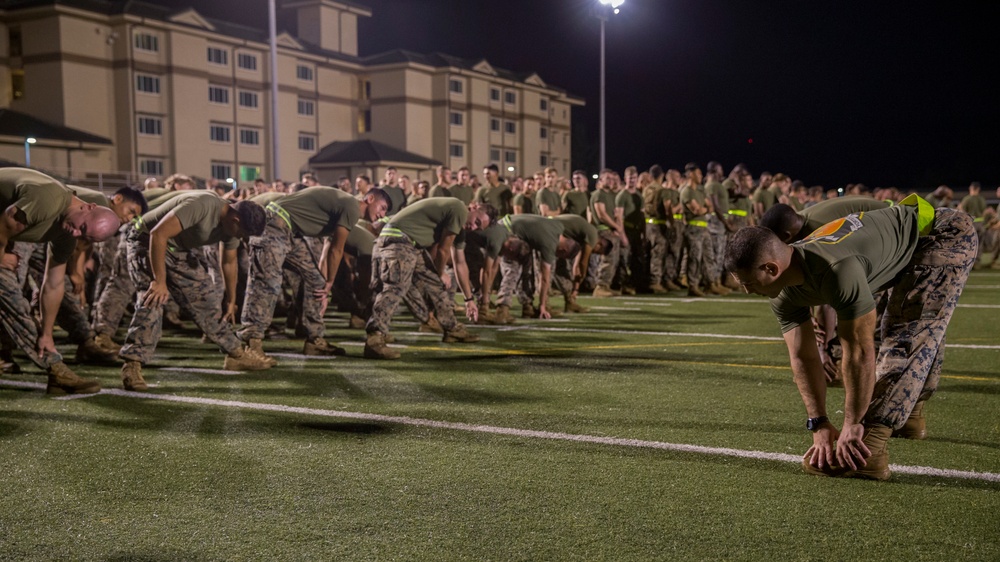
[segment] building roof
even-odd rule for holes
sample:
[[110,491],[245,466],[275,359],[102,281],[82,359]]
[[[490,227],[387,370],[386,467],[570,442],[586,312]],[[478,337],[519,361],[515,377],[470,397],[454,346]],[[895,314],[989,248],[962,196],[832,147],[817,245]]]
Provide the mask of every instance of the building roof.
[[321,148],[318,153],[309,159],[309,165],[326,164],[372,164],[382,162],[405,163],[426,166],[434,166],[442,163],[374,140],[357,140],[355,141],[336,141]]
[[0,135],[24,138],[33,137],[39,140],[62,141],[80,143],[100,144],[109,145],[113,144],[110,139],[92,134],[73,128],[52,124],[24,113],[8,109],[0,109]]

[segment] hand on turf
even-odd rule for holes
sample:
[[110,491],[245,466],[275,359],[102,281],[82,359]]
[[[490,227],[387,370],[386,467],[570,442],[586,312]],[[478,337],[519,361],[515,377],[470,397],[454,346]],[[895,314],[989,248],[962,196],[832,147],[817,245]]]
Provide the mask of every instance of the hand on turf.
[[545,306],[539,308],[539,318],[542,319],[551,319],[551,314],[547,309]]
[[832,466],[836,464],[836,458],[834,450],[834,446],[839,436],[838,430],[829,422],[825,422],[818,430],[813,433],[813,444],[804,455],[804,459],[811,465],[817,468],[821,469],[825,466]]
[[470,322],[474,323],[478,321],[479,315],[478,307],[475,301],[473,300],[465,303],[466,305],[466,315]]
[[167,300],[169,296],[169,291],[164,283],[153,280],[150,284],[143,301],[144,306],[149,307],[162,306]]
[[838,463],[842,466],[856,470],[866,465],[866,458],[872,454],[867,446],[863,443],[864,427],[862,424],[845,424],[837,442],[836,455]]

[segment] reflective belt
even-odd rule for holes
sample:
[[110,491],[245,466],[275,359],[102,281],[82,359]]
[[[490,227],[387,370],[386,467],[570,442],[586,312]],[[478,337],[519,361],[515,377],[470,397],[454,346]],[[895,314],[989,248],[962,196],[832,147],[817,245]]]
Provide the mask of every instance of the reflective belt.
[[748,216],[748,212],[744,210],[736,209],[730,209],[728,212],[729,215],[744,217]]
[[666,224],[667,221],[665,219],[647,218],[646,221],[647,224],[654,224],[661,225]]
[[135,218],[133,222],[135,230],[140,231],[146,231],[145,224],[143,219],[141,215]]
[[691,221],[687,221],[687,224],[691,226],[701,227],[705,227],[709,226],[707,221],[697,220],[689,220]]
[[295,232],[290,221],[290,217],[286,210],[279,205],[275,202],[270,202],[266,207],[266,209],[276,214],[285,222],[289,229],[289,230]]
[[673,214],[673,218],[676,220],[683,220],[683,214]]
[[975,217],[973,220],[974,223],[980,223],[984,222],[984,217]]
[[389,226],[387,226],[382,229],[380,233],[380,237],[393,238],[399,238],[409,242],[416,248],[416,242],[411,239],[403,232],[397,228]]
[[890,207],[896,205],[895,201],[894,201],[890,199],[885,199],[887,200],[882,200]]
[[609,226],[602,224],[595,227],[600,231],[609,231],[611,230]]
[[916,194],[912,194],[901,200],[900,204],[917,208],[917,221],[918,231],[921,236],[925,236],[929,234],[933,225],[935,214],[934,207],[927,201]]
[[505,226],[508,231],[508,232],[512,233],[511,220],[510,215],[507,215],[502,218],[500,222]]

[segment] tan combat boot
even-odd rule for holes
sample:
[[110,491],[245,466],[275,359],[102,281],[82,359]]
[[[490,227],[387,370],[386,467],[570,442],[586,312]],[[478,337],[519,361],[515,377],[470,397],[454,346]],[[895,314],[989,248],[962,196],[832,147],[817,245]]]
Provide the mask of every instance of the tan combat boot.
[[510,324],[514,324],[515,320],[511,315],[509,305],[499,305],[493,319],[493,323],[499,325]]
[[107,351],[117,353],[121,350],[121,346],[114,342],[114,341],[108,334],[99,334],[95,336],[95,343],[101,348]]
[[535,318],[538,316],[538,312],[535,308],[532,303],[522,303],[521,318]]
[[732,292],[718,283],[713,283],[708,288],[709,292],[716,295],[723,296],[727,295]]
[[366,327],[366,323],[365,319],[359,316],[352,314],[350,318],[348,327],[351,329],[363,329]]
[[84,341],[78,347],[76,353],[76,359],[78,363],[117,363],[119,348],[112,350],[106,349],[100,345],[96,337]]
[[46,390],[47,394],[54,395],[81,394],[87,394],[99,392],[101,388],[100,384],[97,380],[80,378],[61,361],[52,365],[48,369],[48,382]]
[[123,365],[121,371],[122,384],[124,389],[130,391],[143,392],[148,390],[148,386],[141,373],[141,363],[137,361],[126,361]]
[[567,296],[565,298],[565,302],[564,311],[567,313],[584,313],[588,312],[588,309],[578,304],[575,297]]
[[666,288],[660,283],[656,283],[649,286],[649,290],[654,294],[663,294],[668,292]]
[[364,349],[364,357],[370,359],[399,359],[400,353],[388,347],[385,340],[385,334],[378,332],[368,334]]
[[266,354],[263,348],[261,339],[257,338],[251,338],[247,343],[244,351],[254,354],[268,362],[270,367],[276,366],[279,362],[274,358]]
[[223,369],[231,371],[246,371],[265,370],[270,368],[271,366],[267,359],[253,352],[245,351],[241,350],[236,351],[234,355],[227,355],[224,361]]
[[444,331],[442,327],[436,317],[432,313],[426,322],[422,322],[417,330],[422,333],[443,333]]
[[927,438],[926,421],[924,413],[924,408],[927,401],[918,401],[915,405],[903,427],[893,431],[892,436],[907,439],[922,440]]
[[609,286],[601,284],[602,285],[597,285],[592,294],[593,297],[602,298],[606,298],[616,296],[615,292],[611,290]]
[[682,288],[671,280],[667,280],[664,285],[664,288],[668,291],[677,291],[682,290]]
[[316,338],[314,339],[305,341],[303,349],[303,354],[307,356],[342,356],[346,355],[346,350],[338,346],[331,344],[322,338]]
[[697,286],[689,285],[687,295],[690,297],[705,297],[705,295]]
[[479,341],[479,337],[478,336],[467,331],[464,325],[459,324],[453,330],[445,331],[442,342],[447,343],[473,343]]
[[819,469],[809,464],[807,460],[803,459],[802,464],[803,470],[809,474],[819,476],[868,479],[884,481],[890,478],[891,472],[889,467],[887,445],[892,432],[888,426],[880,425],[872,425],[865,428],[863,442],[872,454],[866,460],[866,465],[855,470],[835,465]]

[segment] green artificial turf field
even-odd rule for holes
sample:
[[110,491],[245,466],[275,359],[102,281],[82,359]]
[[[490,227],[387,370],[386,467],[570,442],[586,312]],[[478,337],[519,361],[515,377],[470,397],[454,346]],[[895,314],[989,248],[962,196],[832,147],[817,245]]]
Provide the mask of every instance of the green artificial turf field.
[[[897,467],[889,483],[816,478],[802,474],[796,461],[809,445],[803,406],[794,387],[780,333],[764,299],[739,294],[706,300],[647,296],[581,300],[592,312],[548,321],[528,320],[509,327],[472,327],[483,339],[477,344],[441,344],[437,335],[419,334],[411,317],[399,316],[393,327],[404,358],[389,363],[361,360],[363,333],[346,329],[343,314],[330,314],[328,339],[346,346],[350,356],[313,360],[298,356],[300,341],[265,342],[281,363],[268,373],[222,374],[220,353],[193,334],[167,334],[145,374],[153,387],[145,396],[117,391],[70,399],[46,398],[43,378],[32,373],[0,379],[0,559],[7,560],[750,560],[1000,560],[1000,332],[1000,271],[974,272],[950,327],[941,389],[927,407],[929,440],[921,442],[892,440],[889,459]],[[79,366],[78,373],[99,378],[106,389],[120,389],[117,369]],[[838,424],[844,391],[830,390],[830,413]]]

